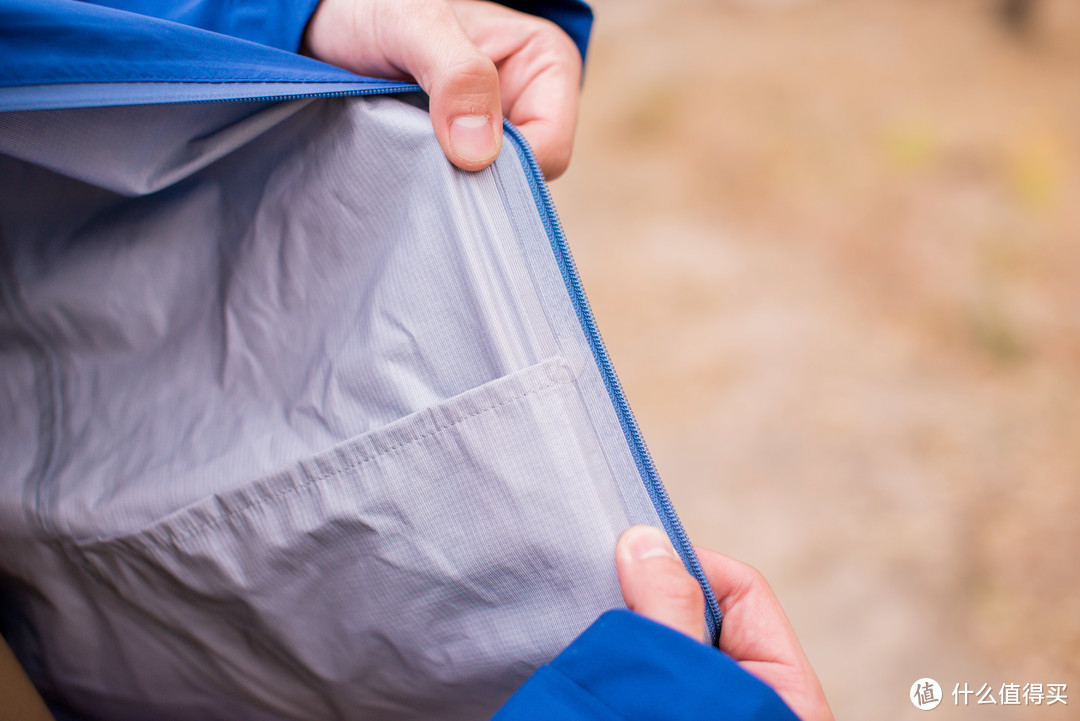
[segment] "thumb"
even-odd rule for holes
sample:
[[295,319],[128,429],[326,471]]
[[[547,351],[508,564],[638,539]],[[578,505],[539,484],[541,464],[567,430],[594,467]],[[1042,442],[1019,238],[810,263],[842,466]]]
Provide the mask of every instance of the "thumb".
[[390,34],[384,47],[388,60],[412,76],[430,96],[429,109],[436,137],[450,161],[464,170],[479,170],[491,164],[499,153],[502,141],[502,116],[498,74],[494,63],[470,41],[451,8],[444,2],[402,3],[394,32]]
[[704,596],[698,583],[686,570],[666,535],[658,529],[650,526],[635,526],[623,533],[616,547],[616,567],[623,596],[629,609],[699,640],[704,641]]

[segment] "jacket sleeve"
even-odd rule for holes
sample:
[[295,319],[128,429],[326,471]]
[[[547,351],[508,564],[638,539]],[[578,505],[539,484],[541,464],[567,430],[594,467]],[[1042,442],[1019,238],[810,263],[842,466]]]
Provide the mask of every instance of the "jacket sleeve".
[[628,610],[606,612],[549,665],[540,668],[497,713],[492,721],[539,721],[544,718],[565,721],[697,721],[720,719],[724,721],[799,721],[795,715],[771,688],[747,672],[725,654]]
[[170,2],[166,0],[90,0],[93,4],[169,21],[218,33],[291,52],[298,51],[306,25],[320,0],[190,0],[186,2]]
[[[164,0],[90,0],[95,4],[171,21],[293,52],[299,49],[303,33],[308,21],[318,5],[319,0],[191,0],[187,2],[168,2]],[[560,26],[575,42],[584,59],[592,21],[592,11],[582,0],[503,0],[503,5],[548,19]]]

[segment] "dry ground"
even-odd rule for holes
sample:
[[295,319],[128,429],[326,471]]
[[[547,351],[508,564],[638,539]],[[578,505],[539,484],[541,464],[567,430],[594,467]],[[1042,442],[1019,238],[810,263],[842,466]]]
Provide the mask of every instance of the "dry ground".
[[1076,718],[1080,693],[1080,2],[1045,0],[1032,26],[1020,34],[1006,29],[989,0],[715,0],[599,0],[574,165],[553,189],[599,322],[664,479],[695,541],[750,561],[770,577],[822,677],[839,719],[920,718],[905,698],[914,679],[932,675],[950,692],[955,683],[1069,683],[1070,706],[954,709],[948,695],[936,718]]

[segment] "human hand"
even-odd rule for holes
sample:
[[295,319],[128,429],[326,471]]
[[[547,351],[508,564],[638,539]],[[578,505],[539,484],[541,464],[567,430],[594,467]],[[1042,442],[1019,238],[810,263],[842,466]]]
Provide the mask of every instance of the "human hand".
[[414,79],[430,96],[430,112],[436,137],[450,161],[464,170],[479,170],[491,164],[501,149],[503,114],[519,128],[531,146],[547,179],[561,176],[569,162],[575,129],[582,62],[576,45],[556,24],[484,0],[322,0],[309,22],[304,35],[303,51],[321,60],[363,75],[393,79]]
[[[701,564],[718,600],[723,617],[720,648],[748,671],[769,685],[803,721],[832,721],[833,717],[818,679],[808,661],[778,600],[762,575],[752,567],[710,550],[696,547]],[[658,529],[646,526],[635,526],[625,532],[619,540],[616,550],[616,563],[622,593],[629,609],[704,642],[704,596],[698,583],[686,570],[666,535]]]

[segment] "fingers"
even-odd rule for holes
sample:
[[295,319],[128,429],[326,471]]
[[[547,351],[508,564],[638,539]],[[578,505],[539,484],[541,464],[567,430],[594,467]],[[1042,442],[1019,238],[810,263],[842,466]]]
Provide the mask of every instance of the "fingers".
[[504,114],[522,133],[529,143],[547,179],[552,181],[565,171],[570,160],[577,120],[582,64],[578,49],[568,35],[551,22],[492,3],[473,0],[451,0],[451,4],[462,25],[480,50],[494,61],[499,70],[501,99]]
[[751,566],[705,548],[696,547],[699,560],[719,603],[724,619],[720,641],[720,648],[741,661],[774,663],[804,657],[792,627],[777,598],[763,576]]
[[[805,658],[794,632],[777,598],[762,575],[750,566],[708,549],[696,547],[703,569],[717,597],[724,620],[720,641],[721,649],[742,662],[790,664]],[[703,641],[704,598],[698,583],[686,570],[666,535],[658,529],[647,526],[635,526],[624,532],[616,547],[616,563],[621,589],[628,608]]]
[[400,3],[386,12],[388,23],[380,28],[380,45],[389,60],[417,81],[430,97],[429,109],[435,134],[447,157],[460,168],[472,171],[487,167],[498,155],[502,141],[502,113],[499,89],[499,77],[494,63],[471,42],[448,4],[437,1],[412,0]]
[[753,567],[704,548],[696,547],[698,558],[718,600],[724,618],[720,638],[720,648],[734,658],[746,669],[768,683],[804,721],[832,721],[833,717],[822,688],[777,598],[763,576]]
[[468,37],[448,4],[443,0],[322,0],[305,33],[304,50],[318,58],[360,74],[388,78],[413,78],[430,95],[429,108],[435,135],[449,160],[464,170],[479,170],[491,164],[499,153],[502,141],[502,114],[498,74],[494,62],[479,50]]
[[704,641],[704,596],[697,582],[686,570],[666,535],[658,529],[648,526],[635,526],[623,533],[616,547],[616,564],[622,594],[629,609],[699,640]]
[[[752,567],[707,549],[697,547],[696,551],[705,573],[717,597],[724,617],[719,646],[748,671],[769,684],[804,721],[834,721],[818,679],[809,663],[777,598],[762,575]],[[626,531],[619,540],[616,550],[616,564],[623,596],[630,609],[704,642],[704,599],[698,583],[685,569],[665,534],[658,529],[646,526],[635,526]]]
[[554,23],[489,2],[474,0],[321,0],[305,31],[303,50],[320,59],[364,75],[396,79],[414,78],[429,95],[429,107],[435,135],[450,161],[464,170],[479,170],[491,164],[501,149],[503,113],[519,128],[531,146],[543,173],[549,180],[559,176],[569,164],[576,124],[582,60],[572,40]]
[[[559,35],[545,35],[543,40],[537,40],[530,52],[511,57],[501,67],[501,74],[504,79],[503,99],[508,118],[517,126],[529,143],[547,179],[553,180],[561,175],[569,165],[577,122],[580,75],[580,59],[576,49],[565,34],[556,29]],[[534,63],[532,71],[523,67],[529,62]]]

